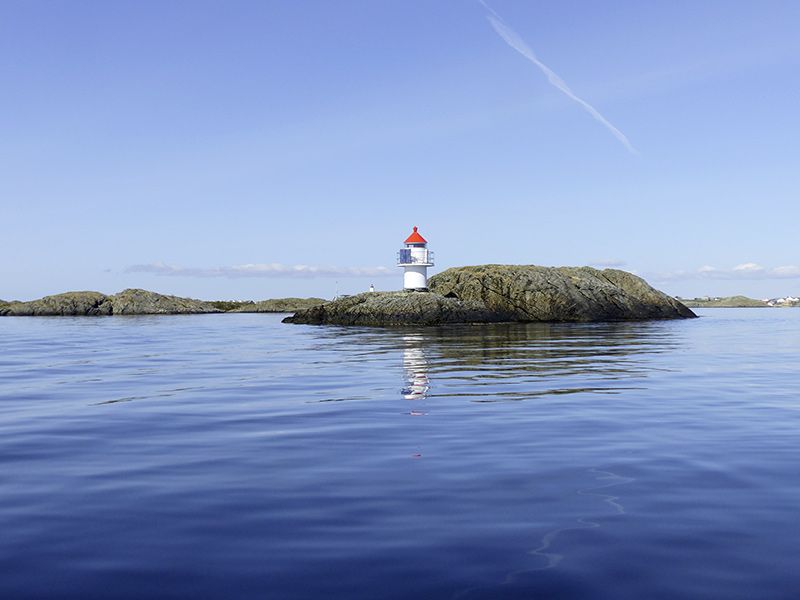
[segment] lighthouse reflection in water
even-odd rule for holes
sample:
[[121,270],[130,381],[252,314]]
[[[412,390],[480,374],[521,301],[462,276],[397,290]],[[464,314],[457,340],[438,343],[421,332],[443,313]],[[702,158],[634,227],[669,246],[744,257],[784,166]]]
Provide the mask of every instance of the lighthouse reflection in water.
[[[426,398],[430,386],[428,374],[429,364],[424,351],[423,336],[419,334],[409,334],[403,336],[403,366],[405,374],[405,384],[401,393],[406,400],[421,400]],[[424,412],[420,411],[412,411],[411,415]]]

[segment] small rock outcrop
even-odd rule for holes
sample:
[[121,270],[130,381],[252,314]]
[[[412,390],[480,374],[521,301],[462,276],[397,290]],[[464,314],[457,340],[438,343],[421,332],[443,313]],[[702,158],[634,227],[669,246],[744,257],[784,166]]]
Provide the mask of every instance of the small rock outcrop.
[[46,316],[105,315],[111,314],[111,306],[108,302],[109,297],[99,292],[87,291],[73,291],[44,297],[38,300],[27,302],[11,302],[0,306],[0,316]]
[[242,303],[228,312],[263,313],[295,312],[324,304],[328,301],[320,298],[280,298],[261,301]]
[[111,314],[118,315],[172,314],[218,313],[223,312],[213,306],[211,302],[160,294],[142,289],[128,289],[107,298],[111,305]]
[[283,323],[382,326],[417,325],[436,325],[454,323],[477,323],[498,322],[511,320],[511,315],[502,312],[488,309],[479,302],[466,301],[431,293],[407,292],[367,292],[352,296],[344,297],[325,304],[298,311],[295,315],[284,319]]
[[578,322],[690,318],[697,316],[679,301],[653,288],[642,279],[628,272],[612,269],[600,270],[588,267],[548,267],[517,265],[485,265],[479,266],[452,268],[434,276],[429,281],[430,290],[441,295],[479,303],[492,311],[512,315],[515,321],[529,321]]
[[128,289],[110,296],[98,292],[88,291],[63,293],[28,302],[13,302],[0,304],[0,316],[90,316],[115,315],[172,314],[209,313],[221,311],[208,302],[159,294],[141,289]]

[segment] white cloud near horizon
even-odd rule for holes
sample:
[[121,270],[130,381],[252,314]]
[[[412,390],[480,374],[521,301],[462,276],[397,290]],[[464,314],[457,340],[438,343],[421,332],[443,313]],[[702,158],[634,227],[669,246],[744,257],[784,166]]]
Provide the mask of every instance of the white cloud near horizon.
[[550,84],[581,106],[597,121],[607,128],[612,134],[619,141],[632,153],[638,155],[639,153],[630,142],[626,135],[612,124],[598,111],[590,104],[575,94],[563,79],[538,59],[533,51],[518,34],[506,24],[496,11],[491,8],[484,0],[479,0],[480,4],[490,12],[487,18],[495,31],[507,44],[540,69],[546,76]]
[[125,273],[146,273],[164,276],[205,278],[215,278],[220,277],[233,279],[240,278],[259,278],[280,277],[303,278],[330,277],[379,277],[396,275],[395,271],[384,266],[370,267],[348,267],[301,265],[286,265],[279,263],[270,263],[250,264],[216,267],[184,267],[169,265],[162,262],[134,265],[125,268]]
[[746,262],[727,269],[720,269],[707,265],[701,267],[693,271],[676,271],[649,275],[655,281],[663,281],[700,280],[704,279],[717,280],[765,280],[800,279],[800,265],[788,265],[769,268],[753,262]]

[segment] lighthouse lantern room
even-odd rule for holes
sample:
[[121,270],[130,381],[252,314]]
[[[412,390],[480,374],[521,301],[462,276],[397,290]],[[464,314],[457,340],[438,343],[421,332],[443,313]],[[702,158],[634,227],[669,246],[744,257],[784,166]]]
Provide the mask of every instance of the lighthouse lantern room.
[[427,291],[427,268],[434,265],[434,253],[427,249],[427,241],[418,233],[418,229],[415,225],[412,234],[404,241],[404,247],[398,253],[398,266],[404,268],[404,290],[415,291]]

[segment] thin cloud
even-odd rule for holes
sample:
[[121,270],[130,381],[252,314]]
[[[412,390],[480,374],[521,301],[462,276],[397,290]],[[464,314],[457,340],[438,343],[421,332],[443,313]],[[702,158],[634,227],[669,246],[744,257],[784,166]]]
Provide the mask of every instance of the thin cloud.
[[608,258],[604,259],[600,259],[592,261],[589,264],[596,267],[615,268],[620,268],[625,266],[626,262],[622,260],[616,259],[611,259]]
[[785,266],[777,267],[772,270],[773,274],[780,278],[800,278],[800,266],[790,265]]
[[552,70],[538,59],[532,50],[517,33],[506,24],[496,11],[491,8],[484,0],[479,0],[480,4],[490,12],[487,18],[495,31],[507,44],[539,68],[546,76],[550,84],[584,108],[593,118],[604,126],[633,154],[639,154],[630,142],[626,135],[612,124],[590,104],[575,94],[564,81]]
[[681,270],[664,273],[651,274],[649,277],[656,281],[706,280],[767,280],[800,279],[800,266],[790,265],[768,268],[754,262],[748,262],[726,269],[722,269],[707,265],[701,267],[695,270]]
[[282,277],[305,278],[328,277],[378,277],[394,275],[394,271],[384,266],[372,267],[346,267],[303,265],[286,265],[279,263],[272,263],[250,264],[205,268],[172,266],[161,262],[147,264],[133,265],[126,268],[125,273],[145,273],[163,276],[206,278],[261,278]]
[[756,263],[750,262],[735,266],[733,269],[734,272],[739,273],[762,273],[765,269],[760,265]]

